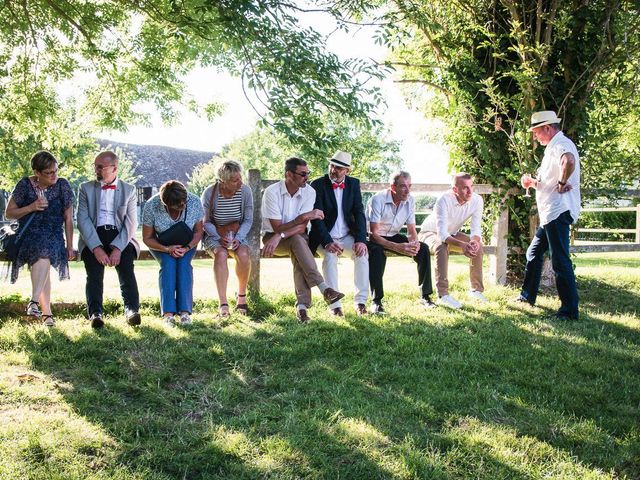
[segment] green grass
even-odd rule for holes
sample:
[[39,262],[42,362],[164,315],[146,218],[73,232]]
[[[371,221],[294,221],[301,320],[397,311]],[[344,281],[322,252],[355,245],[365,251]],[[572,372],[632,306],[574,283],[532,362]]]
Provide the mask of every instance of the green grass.
[[[291,267],[287,260],[264,262],[262,282],[266,292],[252,320],[234,316],[224,323],[215,317],[210,262],[197,264],[202,283],[192,329],[166,328],[157,316],[156,268],[151,262],[137,269],[146,289],[143,326],[134,330],[121,317],[116,294],[110,302],[107,328],[92,332],[77,304],[57,309],[58,327],[49,330],[11,312],[16,301],[24,302],[24,291],[4,289],[0,305],[0,479],[206,479],[210,478],[425,479],[561,479],[640,478],[640,320],[640,254],[590,255],[576,257],[582,306],[582,321],[565,323],[544,318],[559,305],[555,296],[542,296],[539,307],[530,308],[511,302],[517,291],[501,287],[488,288],[489,305],[467,304],[462,311],[423,310],[415,305],[414,266],[403,259],[390,258],[388,316],[356,318],[349,300],[345,319],[331,319],[317,297],[309,326],[299,326],[295,320],[292,296],[274,288],[290,288]],[[82,269],[74,269],[72,283],[53,286],[66,302],[82,299]],[[454,294],[464,300],[465,265],[457,257],[452,265]]]

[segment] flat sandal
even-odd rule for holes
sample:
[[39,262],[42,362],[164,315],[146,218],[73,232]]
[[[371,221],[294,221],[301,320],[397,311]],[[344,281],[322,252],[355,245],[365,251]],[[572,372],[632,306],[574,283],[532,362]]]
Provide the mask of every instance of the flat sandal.
[[222,303],[224,304],[220,304],[219,309],[219,316],[223,318],[228,318],[230,315],[229,309],[229,305],[226,303]]
[[[241,314],[245,316],[249,314],[249,309],[247,304],[246,301],[246,294],[236,294],[236,305],[235,310]],[[239,299],[243,296],[245,299],[245,303],[240,303]]]

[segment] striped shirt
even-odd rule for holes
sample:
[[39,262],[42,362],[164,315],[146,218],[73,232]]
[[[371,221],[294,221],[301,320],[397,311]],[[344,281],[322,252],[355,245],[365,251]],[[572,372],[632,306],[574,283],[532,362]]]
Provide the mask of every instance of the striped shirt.
[[214,213],[214,225],[221,226],[234,222],[239,222],[241,219],[242,193],[241,189],[238,189],[231,198],[226,198],[221,195],[219,190],[217,194],[217,204]]

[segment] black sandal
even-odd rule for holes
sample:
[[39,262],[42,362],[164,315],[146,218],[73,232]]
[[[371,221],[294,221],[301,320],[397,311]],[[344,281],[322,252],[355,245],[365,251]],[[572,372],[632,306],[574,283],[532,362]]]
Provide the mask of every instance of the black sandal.
[[55,326],[55,321],[53,315],[47,314],[41,316],[44,319],[43,324],[48,327],[52,327]]
[[240,297],[242,297],[246,299],[246,294],[236,294],[236,305],[235,310],[241,314],[245,316],[249,314],[249,309],[245,299],[244,303],[240,303]]

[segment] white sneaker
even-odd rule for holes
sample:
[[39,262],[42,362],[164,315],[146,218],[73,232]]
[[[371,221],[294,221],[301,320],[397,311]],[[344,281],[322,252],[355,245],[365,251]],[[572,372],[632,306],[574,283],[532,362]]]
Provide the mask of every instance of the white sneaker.
[[192,324],[192,321],[189,314],[187,313],[182,313],[180,316],[180,322],[181,326],[188,326]]
[[487,303],[488,299],[481,292],[474,290],[473,290],[469,292],[469,298],[483,303]]
[[450,295],[444,295],[438,299],[438,304],[444,306],[454,309],[459,309],[463,306],[460,302]]
[[172,315],[166,315],[168,316],[164,316],[164,321],[165,325],[172,327],[175,325],[175,317]]

